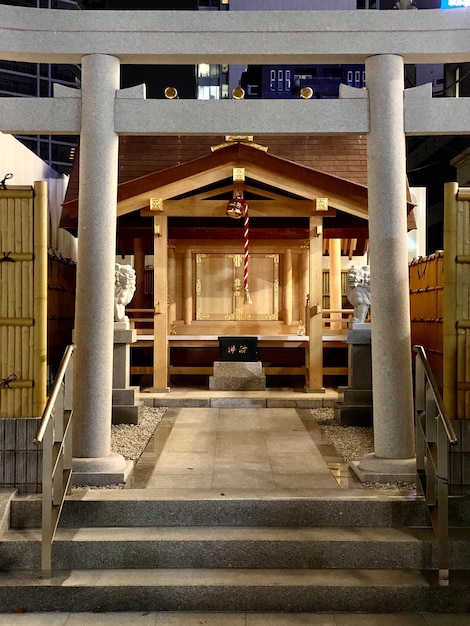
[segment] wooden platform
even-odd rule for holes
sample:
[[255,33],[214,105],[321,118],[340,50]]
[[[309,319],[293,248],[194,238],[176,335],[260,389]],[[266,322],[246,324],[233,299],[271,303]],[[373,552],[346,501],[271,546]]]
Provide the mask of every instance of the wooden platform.
[[[263,374],[269,377],[305,377],[307,373],[307,352],[310,340],[307,336],[289,335],[258,335],[258,348],[259,358],[263,363]],[[168,339],[169,359],[169,378],[177,376],[213,376],[213,362],[219,359],[219,341],[216,335],[169,335]],[[322,337],[324,355],[323,376],[344,377],[348,376],[348,365],[346,333],[332,335],[326,335]],[[132,351],[131,362],[131,375],[153,375],[153,334],[140,333],[135,344],[131,344]]]

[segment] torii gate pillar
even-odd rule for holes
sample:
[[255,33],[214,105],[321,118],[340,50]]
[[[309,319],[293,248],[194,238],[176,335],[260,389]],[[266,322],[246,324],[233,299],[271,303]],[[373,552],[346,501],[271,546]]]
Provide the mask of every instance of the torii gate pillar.
[[388,54],[369,57],[366,61],[366,76],[370,110],[370,131],[368,137],[369,235],[370,245],[372,327],[371,332],[373,405],[374,409],[374,452],[363,457],[355,468],[363,482],[415,481],[412,377],[407,244],[406,160],[404,125],[404,68],[403,57]]
[[116,211],[118,172],[118,136],[114,129],[114,110],[116,93],[119,88],[120,62],[111,55],[91,54],[82,59],[82,112],[78,230],[78,252],[74,343],[75,347],[74,370],[74,400],[73,475],[75,484],[104,484],[124,481],[127,465],[123,456],[111,453],[112,390],[113,360],[115,256],[116,244]]

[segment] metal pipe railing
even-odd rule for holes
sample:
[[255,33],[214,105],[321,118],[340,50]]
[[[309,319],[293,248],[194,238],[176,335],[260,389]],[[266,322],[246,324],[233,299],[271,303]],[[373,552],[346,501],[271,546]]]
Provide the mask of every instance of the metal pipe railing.
[[43,578],[50,578],[52,574],[52,545],[65,498],[71,488],[72,464],[72,400],[71,367],[74,346],[70,345],[66,349],[40,422],[39,428],[34,443],[42,445],[42,529],[41,570]]
[[449,418],[423,346],[417,345],[412,347],[417,356],[415,362],[415,405],[417,492],[424,496],[430,515],[433,528],[438,541],[438,558],[439,584],[446,587],[449,583],[448,504],[449,462],[448,458],[449,446],[457,444],[457,438],[451,422]]

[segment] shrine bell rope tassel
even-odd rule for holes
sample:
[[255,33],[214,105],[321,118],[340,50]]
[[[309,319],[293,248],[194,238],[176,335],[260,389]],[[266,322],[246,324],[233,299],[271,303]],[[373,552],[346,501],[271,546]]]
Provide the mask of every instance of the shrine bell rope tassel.
[[248,204],[244,201],[244,268],[243,284],[244,286],[244,303],[247,304],[252,304],[252,303],[249,291],[249,219]]

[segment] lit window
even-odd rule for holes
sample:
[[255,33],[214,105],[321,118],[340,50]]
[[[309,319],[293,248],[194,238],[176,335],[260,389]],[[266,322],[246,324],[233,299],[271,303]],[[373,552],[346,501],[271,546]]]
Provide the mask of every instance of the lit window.
[[276,71],[273,69],[271,69],[270,72],[270,91],[275,91],[276,89]]
[[206,64],[202,63],[204,64],[199,64],[198,69],[198,76],[201,77],[209,77],[210,75],[210,64]]

